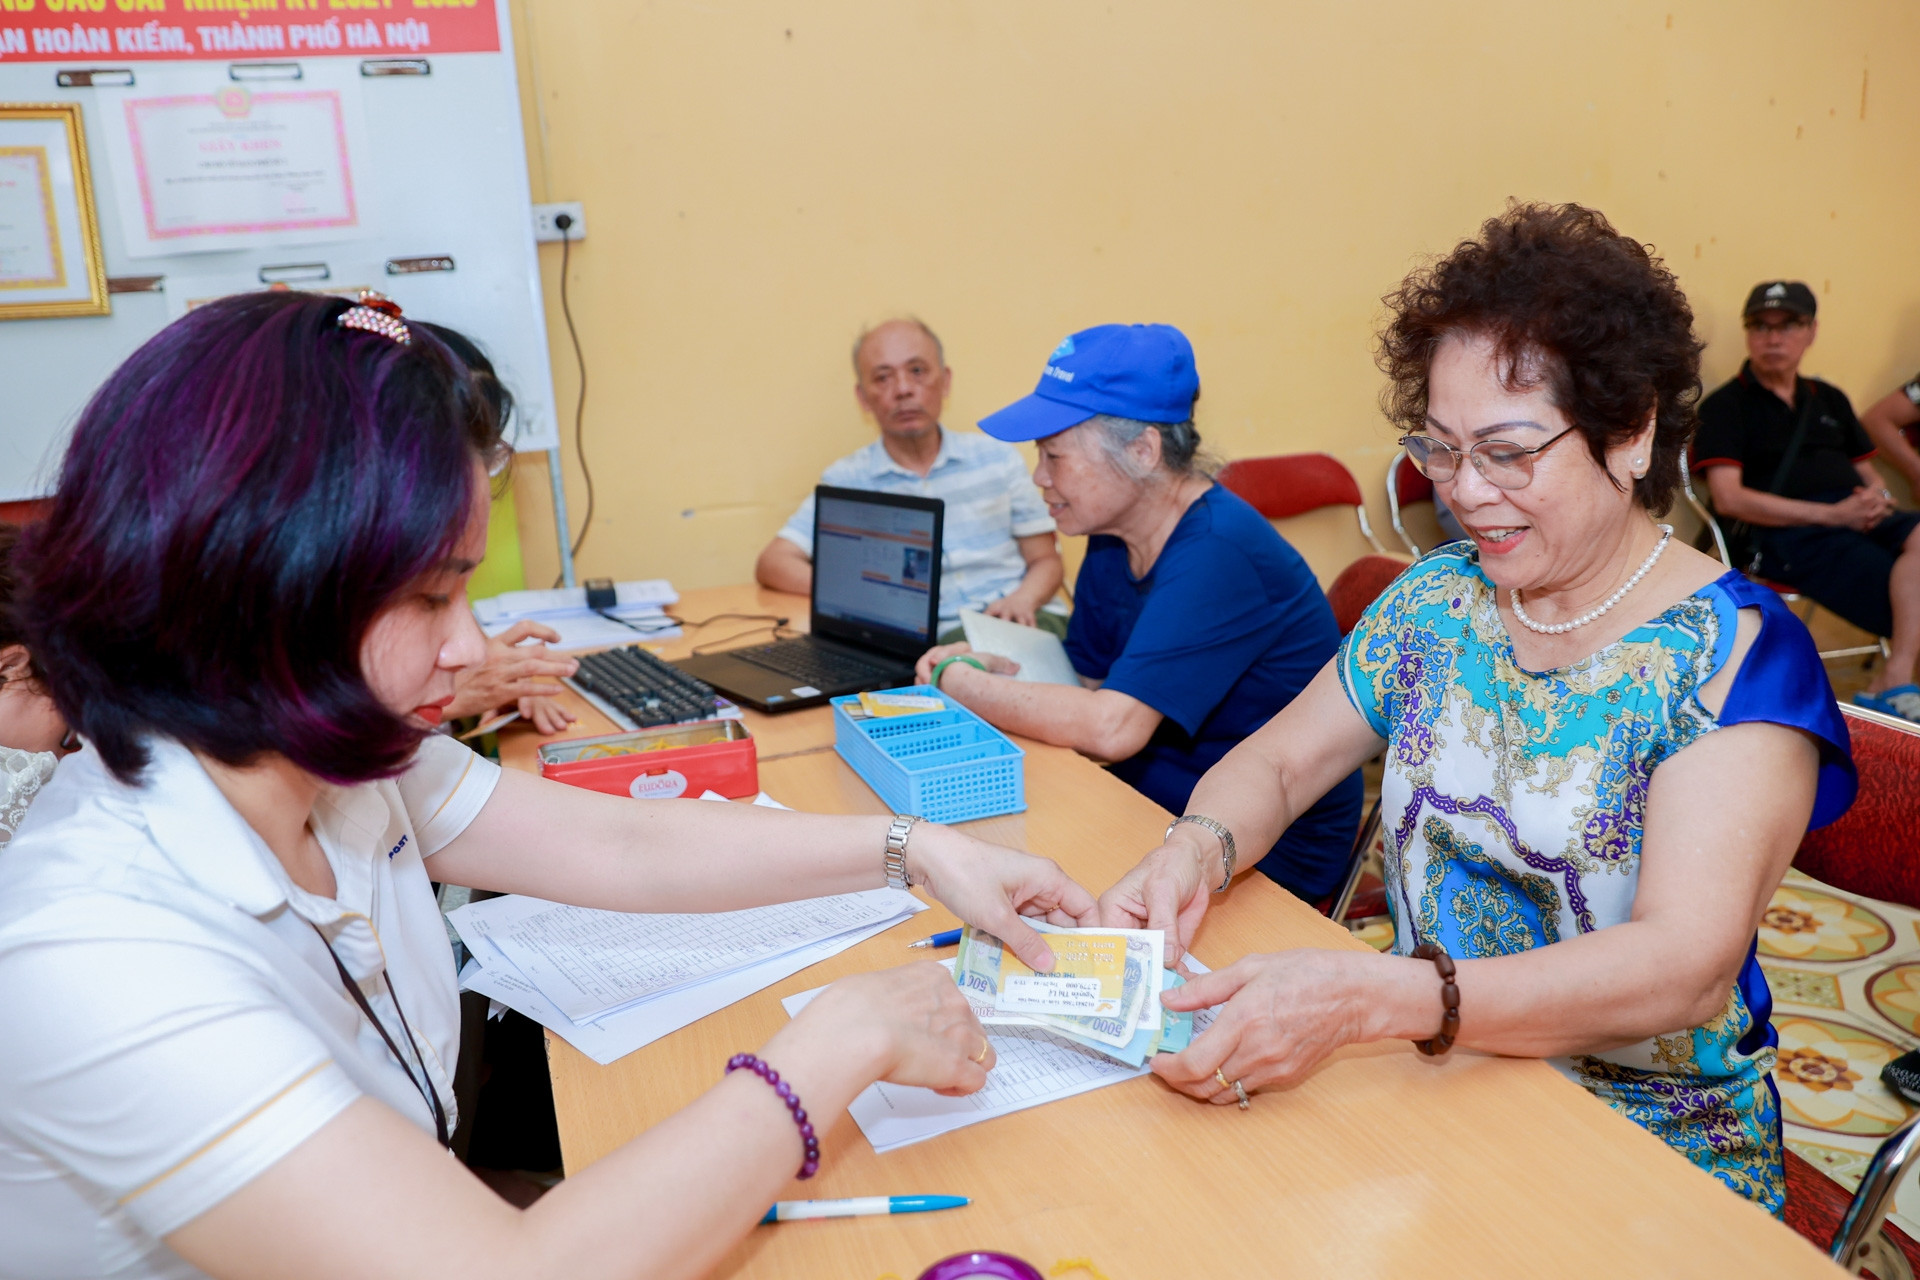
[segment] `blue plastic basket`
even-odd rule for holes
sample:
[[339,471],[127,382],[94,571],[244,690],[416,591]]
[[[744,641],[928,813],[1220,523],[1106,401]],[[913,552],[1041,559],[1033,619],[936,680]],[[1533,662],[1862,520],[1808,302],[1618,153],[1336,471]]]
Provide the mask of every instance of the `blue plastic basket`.
[[1025,811],[1024,751],[976,715],[928,685],[884,691],[941,697],[948,703],[948,710],[856,721],[847,714],[848,704],[858,705],[858,697],[833,698],[836,752],[895,813],[917,814],[929,820],[948,823]]

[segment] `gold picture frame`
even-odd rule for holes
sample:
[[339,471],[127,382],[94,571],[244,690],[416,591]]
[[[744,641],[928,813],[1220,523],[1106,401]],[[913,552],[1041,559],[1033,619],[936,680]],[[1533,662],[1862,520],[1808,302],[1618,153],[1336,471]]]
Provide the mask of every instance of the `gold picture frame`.
[[112,310],[80,104],[76,103],[0,103],[0,320],[108,315]]

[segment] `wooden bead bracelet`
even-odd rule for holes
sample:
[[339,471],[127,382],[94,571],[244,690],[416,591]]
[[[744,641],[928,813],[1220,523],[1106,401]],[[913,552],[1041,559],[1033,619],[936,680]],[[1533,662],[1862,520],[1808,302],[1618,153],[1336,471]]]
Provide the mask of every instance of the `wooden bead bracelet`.
[[1444,948],[1435,943],[1423,942],[1416,946],[1411,953],[1412,958],[1432,960],[1442,982],[1443,1016],[1439,1033],[1429,1040],[1416,1040],[1414,1043],[1421,1053],[1433,1056],[1443,1055],[1452,1048],[1459,1029],[1459,991],[1455,981],[1456,968],[1450,956]]

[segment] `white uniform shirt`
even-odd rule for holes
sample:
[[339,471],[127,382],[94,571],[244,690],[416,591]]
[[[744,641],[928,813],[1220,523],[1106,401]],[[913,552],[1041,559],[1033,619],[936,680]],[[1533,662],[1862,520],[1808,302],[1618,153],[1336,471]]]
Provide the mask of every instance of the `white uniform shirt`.
[[[958,625],[961,609],[980,609],[1014,591],[1025,577],[1026,563],[1015,539],[1053,531],[1056,527],[1016,448],[977,432],[952,432],[941,427],[941,448],[924,478],[894,461],[880,439],[828,465],[820,481],[825,485],[941,499],[945,502],[939,614],[941,630]],[[811,492],[778,534],[812,557],[815,500]]]
[[0,857],[0,1277],[137,1278],[200,1276],[160,1239],[245,1185],[363,1094],[379,1099],[433,1134],[432,1112],[345,987],[315,927],[320,927],[413,1067],[390,981],[451,1124],[459,1019],[455,970],[423,860],[463,832],[491,794],[500,770],[447,737],[429,738],[401,778],[323,791],[310,821],[338,881],[337,901],[302,891],[183,746],[156,740],[142,787],[117,783],[90,748],[65,759]]

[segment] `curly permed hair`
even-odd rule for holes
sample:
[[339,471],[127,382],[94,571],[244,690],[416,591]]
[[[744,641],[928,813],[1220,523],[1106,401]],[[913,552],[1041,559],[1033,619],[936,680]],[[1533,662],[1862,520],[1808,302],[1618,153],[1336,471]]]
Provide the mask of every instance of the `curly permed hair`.
[[1672,272],[1642,244],[1617,232],[1601,213],[1579,205],[1512,204],[1444,258],[1414,272],[1385,300],[1392,317],[1378,337],[1377,362],[1390,379],[1381,401],[1389,418],[1408,433],[1425,429],[1428,407],[1430,361],[1443,338],[1457,334],[1482,334],[1494,340],[1497,363],[1511,389],[1543,381],[1553,402],[1585,439],[1594,458],[1604,467],[1606,451],[1640,431],[1651,409],[1657,418],[1649,470],[1634,486],[1636,502],[1657,516],[1670,509],[1680,482],[1680,455],[1695,431],[1701,344],[1693,333],[1693,313]]

